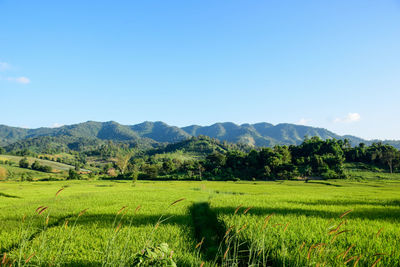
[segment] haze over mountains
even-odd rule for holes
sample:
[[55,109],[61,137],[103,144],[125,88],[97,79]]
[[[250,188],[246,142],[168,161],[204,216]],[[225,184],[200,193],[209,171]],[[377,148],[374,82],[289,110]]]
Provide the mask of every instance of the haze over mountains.
[[[184,140],[193,136],[205,135],[223,141],[227,141],[233,143],[241,143],[256,146],[273,146],[277,144],[284,145],[299,144],[303,141],[305,136],[317,136],[323,139],[335,138],[336,139],[349,139],[352,145],[356,145],[361,142],[369,144],[380,140],[367,141],[351,135],[341,136],[325,129],[307,126],[284,123],[275,125],[268,123],[244,124],[240,125],[230,122],[218,123],[208,126],[193,125],[185,127],[181,127],[172,126],[160,121],[154,122],[145,122],[134,125],[123,125],[113,121],[103,122],[88,121],[83,123],[68,125],[56,128],[44,128],[30,129],[0,125],[0,145],[6,147],[15,143],[33,142],[37,139],[54,142],[61,142],[65,143],[72,142],[77,139],[84,139],[88,142],[94,141],[106,140],[152,144],[163,143],[172,143]],[[400,141],[384,141],[398,148],[400,148]]]

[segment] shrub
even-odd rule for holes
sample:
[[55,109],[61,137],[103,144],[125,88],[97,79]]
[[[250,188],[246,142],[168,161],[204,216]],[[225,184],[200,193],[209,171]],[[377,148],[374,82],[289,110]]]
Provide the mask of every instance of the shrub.
[[328,170],[320,175],[323,176],[321,177],[328,179],[334,179],[339,178],[338,174],[334,171],[332,170]]
[[22,173],[21,177],[21,181],[33,181],[32,175],[29,173]]
[[8,174],[7,170],[4,168],[0,167],[0,179],[4,179],[7,178]]
[[107,174],[111,177],[116,177],[117,175],[115,168],[110,168],[107,170]]
[[44,172],[52,172],[52,168],[51,167],[46,165],[42,165],[37,161],[36,160],[33,164],[32,162],[31,169]]
[[139,253],[138,253],[134,256],[133,265],[134,266],[164,266],[175,267],[177,266],[173,259],[172,260],[173,254],[173,252],[166,243],[163,243],[159,245],[154,247],[150,247],[146,248]]
[[76,180],[80,179],[80,175],[73,169],[71,169],[73,168],[69,169],[69,171],[68,175],[67,180]]
[[26,157],[22,158],[19,162],[19,167],[23,168],[27,168],[29,167],[29,163],[27,158]]

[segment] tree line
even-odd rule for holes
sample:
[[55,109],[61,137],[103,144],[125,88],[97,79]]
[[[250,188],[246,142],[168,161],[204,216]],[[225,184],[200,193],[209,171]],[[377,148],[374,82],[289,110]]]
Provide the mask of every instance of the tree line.
[[344,169],[344,163],[358,162],[386,169],[391,172],[400,170],[400,152],[394,147],[380,143],[375,143],[369,147],[362,143],[352,148],[347,140],[339,140],[333,139],[323,140],[317,137],[304,139],[303,144],[297,145],[268,147],[250,150],[249,152],[233,149],[211,151],[205,158],[184,160],[167,156],[163,157],[159,155],[145,156],[141,155],[136,157],[128,152],[117,152],[115,156],[115,163],[112,167],[119,171],[119,175],[114,171],[114,175],[120,178],[159,179],[192,179],[231,180],[261,180],[290,179],[298,177],[308,178],[315,177],[330,179],[335,178],[347,178]]
[[[75,166],[75,170],[71,170],[68,175],[68,179],[79,179],[79,167],[91,168],[90,176],[97,175],[114,179],[186,179],[199,180],[203,179],[218,180],[265,180],[319,177],[320,178],[346,178],[344,163],[359,163],[393,172],[399,171],[400,165],[400,152],[394,146],[377,142],[369,146],[362,143],[352,147],[349,141],[332,139],[323,140],[317,137],[305,138],[301,145],[277,145],[273,147],[252,148],[248,146],[231,144],[204,136],[198,136],[180,142],[149,150],[141,150],[136,146],[108,141],[90,150],[82,152],[73,151],[71,158],[65,158],[38,155],[28,150],[18,150],[14,153],[25,156],[29,155],[51,160],[68,163]],[[19,163],[19,167],[48,172],[52,172],[51,167],[42,165],[37,161],[31,164],[24,158]]]

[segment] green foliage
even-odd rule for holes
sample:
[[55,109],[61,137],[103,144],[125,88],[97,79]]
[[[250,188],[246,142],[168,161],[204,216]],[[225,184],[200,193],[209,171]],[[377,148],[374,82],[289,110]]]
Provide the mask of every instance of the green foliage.
[[23,158],[19,161],[19,167],[24,168],[29,168],[29,162],[27,158],[25,157]]
[[33,181],[33,175],[31,173],[27,172],[23,173],[21,175],[21,181],[29,181],[27,182]]
[[326,178],[344,178],[343,168],[343,164],[345,160],[344,153],[342,149],[342,140],[328,140],[324,141],[317,137],[313,137],[305,140],[300,146],[291,146],[290,148],[295,164],[299,166],[299,170],[303,176],[320,176]]
[[370,146],[366,146],[363,142],[353,148],[352,147],[348,147],[344,149],[347,162],[358,162],[376,166],[388,169],[391,173],[399,168],[400,168],[400,151],[390,145],[379,142],[378,143],[374,143]]
[[8,177],[8,173],[7,169],[4,168],[0,166],[0,179],[4,179]]
[[69,169],[68,173],[67,180],[78,180],[80,179],[80,175],[73,169],[71,169],[73,168]]
[[44,172],[48,172],[48,173],[52,172],[52,167],[51,167],[47,165],[41,165],[38,160],[36,160],[32,163],[31,168],[33,170],[35,170]]
[[[298,145],[302,143],[304,136],[317,136],[322,139],[342,139],[345,138],[325,129],[289,124],[282,124],[274,125],[266,123],[249,124],[237,125],[231,122],[214,124],[210,126],[191,126],[180,128],[168,125],[162,122],[145,122],[140,124],[128,126],[113,122],[98,122],[88,121],[88,122],[54,128],[25,129],[0,125],[0,146],[4,147],[6,151],[23,155],[24,151],[54,153],[77,151],[86,152],[90,154],[98,153],[98,148],[109,141],[127,144],[131,147],[139,147],[143,149],[148,149],[161,146],[166,143],[173,143],[196,137],[206,136],[217,139],[223,144],[227,142],[236,143],[238,147],[243,146],[240,150],[250,147],[272,147],[276,145]],[[370,145],[374,142],[351,136],[346,136],[353,145],[363,143]],[[385,143],[400,149],[400,141],[385,141]],[[200,144],[196,151],[207,150],[206,146],[202,148]]]
[[151,266],[176,267],[177,266],[172,257],[173,256],[173,252],[169,247],[167,243],[163,243],[157,246],[144,248],[142,252],[138,253],[134,256],[133,262],[133,266],[142,266],[144,267]]
[[[182,179],[201,180],[205,179],[222,180],[267,180],[308,178],[315,179],[333,179],[346,177],[343,166],[345,162],[358,162],[386,169],[390,172],[397,172],[400,167],[400,152],[392,146],[378,143],[368,146],[361,144],[353,148],[348,139],[342,140],[332,139],[324,140],[318,137],[307,138],[300,145],[277,145],[273,147],[253,148],[245,145],[231,144],[205,136],[192,137],[176,143],[159,145],[157,149],[146,150],[135,145],[128,140],[121,140],[117,142],[102,139],[100,143],[86,143],[86,139],[90,134],[102,132],[104,139],[109,127],[121,133],[128,130],[111,122],[105,126],[89,123],[90,132],[85,130],[85,134],[78,134],[84,125],[68,128],[75,137],[80,139],[75,148],[67,147],[68,153],[56,154],[36,154],[25,148],[14,152],[21,155],[29,154],[49,160],[62,162],[75,165],[77,173],[83,167],[115,179],[133,179],[130,174],[134,173],[141,179]],[[152,132],[155,126],[150,122],[137,129],[142,137]],[[34,170],[50,172],[50,168],[41,166],[51,166],[57,170],[53,165],[41,162],[32,164]],[[257,131],[267,131],[268,125],[257,125]],[[226,123],[227,130],[233,130],[236,126]],[[243,127],[250,129],[254,126],[248,125]],[[56,138],[65,138],[62,134]],[[33,162],[30,156],[29,162]],[[166,127],[161,125],[162,130]],[[67,166],[66,171],[71,167]]]

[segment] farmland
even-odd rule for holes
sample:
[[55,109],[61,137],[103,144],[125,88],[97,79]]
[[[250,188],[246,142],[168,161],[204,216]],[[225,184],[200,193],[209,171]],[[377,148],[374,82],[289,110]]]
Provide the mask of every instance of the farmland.
[[[71,168],[74,167],[69,165],[61,163],[48,160],[39,159],[35,158],[27,157],[28,161],[31,165],[34,161],[37,161],[41,164],[46,165],[51,167],[56,171],[67,171]],[[0,155],[0,160],[4,160],[3,161],[7,160],[15,162],[19,162],[23,157],[19,156],[7,155]]]
[[[400,245],[400,182],[396,179],[377,180],[372,179],[363,181],[341,180],[317,181],[234,182],[190,181],[138,181],[135,185],[130,181],[81,181],[25,182],[6,181],[0,183],[0,250],[5,258],[16,265],[109,266],[132,264],[136,254],[145,248],[167,243],[171,251],[172,259],[180,266],[199,266],[204,261],[206,266],[221,265],[250,264],[281,266],[345,266],[345,261],[349,265],[370,266],[375,262],[382,266],[398,266],[400,261],[399,249]],[[216,216],[214,229],[196,229],[206,226],[193,222],[191,210],[196,203],[209,203],[211,214]],[[211,239],[220,243],[214,250],[209,247]],[[216,228],[223,229],[223,233],[213,232]],[[64,189],[55,196],[60,187]]]

